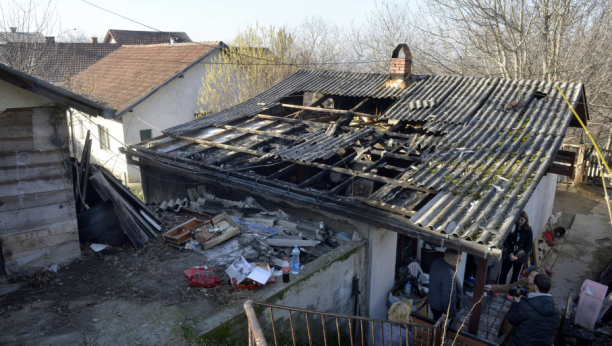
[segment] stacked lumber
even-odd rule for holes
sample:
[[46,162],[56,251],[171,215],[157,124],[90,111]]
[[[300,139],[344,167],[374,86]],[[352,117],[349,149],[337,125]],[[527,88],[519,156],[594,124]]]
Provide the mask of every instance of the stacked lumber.
[[141,248],[152,238],[158,237],[158,233],[162,228],[162,223],[150,209],[145,205],[126,187],[119,181],[108,171],[101,167],[98,169],[91,167],[95,171],[89,178],[89,180],[104,202],[111,201],[115,212],[120,221],[121,227],[132,243],[137,248]]

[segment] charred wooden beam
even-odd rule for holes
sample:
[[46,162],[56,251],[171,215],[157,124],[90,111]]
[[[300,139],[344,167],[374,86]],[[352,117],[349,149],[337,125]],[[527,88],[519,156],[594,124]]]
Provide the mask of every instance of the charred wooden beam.
[[277,133],[273,131],[262,131],[245,128],[238,127],[225,125],[219,125],[215,127],[222,128],[228,130],[233,130],[246,133],[260,135],[270,137],[285,139],[289,140],[298,141],[301,139],[298,136],[284,135]]
[[[298,185],[299,188],[304,188],[309,186],[319,181],[331,173],[331,170],[327,169],[313,176],[307,180]],[[334,163],[331,167],[337,167],[341,165],[346,164],[346,162],[350,162],[357,154],[358,153],[353,153],[345,157],[341,158],[338,162]]]
[[363,203],[374,207],[389,211],[410,217],[414,216],[416,213],[416,211],[404,208],[400,206],[390,204],[376,201],[361,197],[355,196],[350,197]]
[[[275,120],[283,122],[294,123],[302,124],[320,128],[328,128],[329,124],[305,120],[291,119],[274,116],[266,115],[262,114],[258,114],[257,117],[261,119],[271,120]],[[355,128],[347,127],[341,127],[341,129],[352,132],[356,130]]]
[[276,179],[288,173],[289,173],[298,167],[298,164],[294,163],[293,163],[288,166],[280,170],[273,174],[266,177],[268,179]]
[[[363,172],[354,171],[350,169],[335,167],[330,165],[310,162],[305,162],[293,159],[288,159],[284,158],[285,161],[297,163],[297,164],[307,166],[334,171],[340,173],[365,178],[371,180],[393,185],[400,186],[411,189],[431,193],[437,193],[437,191],[420,187],[400,181]],[[257,156],[261,156],[268,155],[268,153],[236,146],[196,139],[180,136],[176,136],[177,138],[207,146],[215,147],[232,151],[245,153]]]
[[[331,97],[328,95],[323,95],[323,96],[314,101],[310,106],[311,107],[317,107],[319,106],[328,99]],[[307,110],[301,110],[297,112],[290,115],[295,119],[296,118],[300,118],[303,116],[308,114],[310,112]]]
[[317,111],[329,113],[350,114],[361,117],[375,118],[379,118],[381,116],[377,115],[368,114],[366,113],[354,112],[350,110],[331,109],[325,108],[313,107],[305,106],[301,106],[286,104],[281,104],[282,107],[287,108],[299,109],[313,111]]

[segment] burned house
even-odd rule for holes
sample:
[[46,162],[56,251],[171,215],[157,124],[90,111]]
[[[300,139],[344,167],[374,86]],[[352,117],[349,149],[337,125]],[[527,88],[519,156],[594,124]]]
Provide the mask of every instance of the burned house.
[[568,127],[579,125],[558,88],[562,91],[584,123],[589,118],[583,84],[487,78],[415,75],[411,73],[412,59],[407,45],[399,45],[394,52],[389,74],[357,73],[301,70],[254,98],[230,108],[163,131],[163,135],[123,149],[129,164],[139,166],[145,198],[149,202],[158,202],[179,196],[187,197],[186,183],[204,183],[217,195],[231,196],[250,195],[281,205],[294,213],[313,216],[351,231],[356,230],[368,241],[368,250],[364,252],[367,273],[360,273],[369,317],[386,317],[385,304],[387,291],[394,282],[395,264],[400,265],[405,251],[422,260],[426,251],[424,243],[459,249],[480,258],[499,260],[504,241],[520,212],[525,209],[531,218],[535,238],[539,237],[551,211],[557,177],[553,163]]

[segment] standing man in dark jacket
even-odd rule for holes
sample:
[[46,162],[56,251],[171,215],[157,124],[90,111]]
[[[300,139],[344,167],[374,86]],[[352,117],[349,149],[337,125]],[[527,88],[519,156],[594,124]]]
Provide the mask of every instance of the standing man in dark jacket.
[[434,316],[434,320],[438,320],[442,314],[448,314],[449,321],[454,319],[461,308],[463,295],[461,286],[455,274],[456,268],[461,260],[461,253],[452,249],[446,249],[443,259],[439,258],[433,262],[430,269],[428,302]]
[[[522,211],[517,219],[516,224],[515,231],[509,234],[504,244],[504,250],[506,254],[506,258],[503,260],[500,275],[499,274],[497,285],[501,285],[506,284],[506,279],[511,268],[512,270],[511,283],[517,282],[525,264],[527,262],[533,246],[533,233],[530,225],[528,216],[526,212]],[[506,299],[512,299],[511,295],[506,295]]]
[[556,330],[562,318],[562,313],[553,297],[548,293],[551,287],[551,281],[545,274],[538,274],[534,279],[534,287],[535,293],[530,293],[525,297],[514,297],[514,302],[511,306],[508,316],[508,321],[516,327],[510,346],[552,346],[554,339]]

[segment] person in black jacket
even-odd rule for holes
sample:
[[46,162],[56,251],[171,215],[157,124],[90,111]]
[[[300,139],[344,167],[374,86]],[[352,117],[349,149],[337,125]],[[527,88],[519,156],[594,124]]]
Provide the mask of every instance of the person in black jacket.
[[[507,255],[503,262],[500,274],[498,278],[497,285],[502,285],[506,284],[506,279],[511,268],[512,272],[511,282],[517,282],[524,266],[532,250],[533,244],[533,233],[530,225],[528,216],[526,212],[522,210],[516,222],[515,232],[510,233],[504,244],[504,250]],[[506,295],[506,299],[512,299],[511,295]],[[494,294],[494,296],[498,296],[498,294]]]
[[461,253],[452,249],[445,249],[444,258],[436,259],[432,264],[430,270],[428,300],[429,306],[433,314],[434,320],[438,320],[442,314],[448,314],[448,320],[454,319],[461,308],[463,295],[462,288],[455,274],[456,268],[461,260]]
[[553,297],[548,293],[551,287],[551,280],[544,274],[537,274],[534,279],[534,287],[535,293],[530,293],[525,297],[513,297],[514,301],[510,308],[508,315],[508,321],[516,327],[512,337],[510,346],[549,346],[553,345],[556,330],[562,318],[562,312]]

